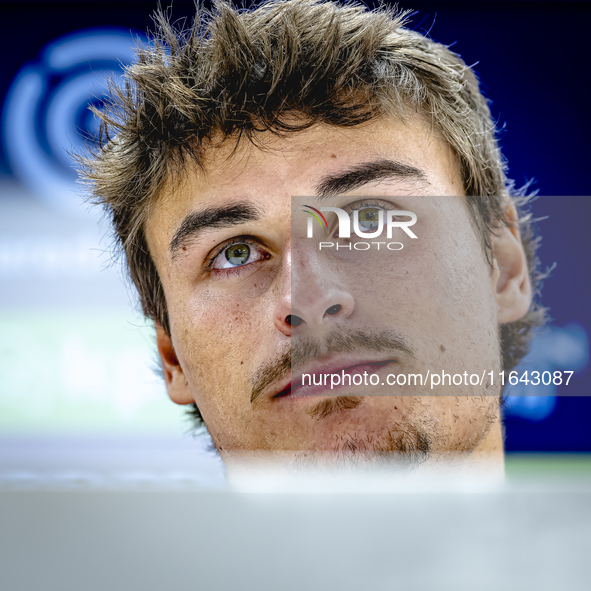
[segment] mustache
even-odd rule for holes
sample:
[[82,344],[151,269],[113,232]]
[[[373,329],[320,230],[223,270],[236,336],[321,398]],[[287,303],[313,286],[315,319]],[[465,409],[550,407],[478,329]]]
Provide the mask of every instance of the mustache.
[[320,357],[336,353],[363,352],[385,352],[402,353],[410,357],[415,357],[415,353],[403,336],[392,330],[378,331],[348,330],[341,330],[329,332],[324,341],[304,337],[293,339],[291,347],[277,358],[260,366],[253,378],[253,387],[250,400],[254,405],[262,392],[274,382],[283,379],[292,371],[296,371],[307,363]]

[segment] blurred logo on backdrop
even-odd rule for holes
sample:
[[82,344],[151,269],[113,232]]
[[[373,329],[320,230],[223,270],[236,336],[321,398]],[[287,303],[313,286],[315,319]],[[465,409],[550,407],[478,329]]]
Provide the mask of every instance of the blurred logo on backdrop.
[[106,93],[107,77],[120,78],[124,66],[134,59],[134,47],[146,39],[139,34],[117,29],[90,29],[68,34],[48,44],[42,51],[37,62],[24,66],[14,79],[5,100],[3,116],[3,138],[11,167],[17,179],[35,195],[60,212],[76,215],[88,215],[87,209],[81,205],[80,188],[76,185],[76,174],[69,151],[83,149],[85,138],[96,137],[98,122],[87,107],[91,104],[100,104]]
[[[589,337],[584,327],[578,323],[571,323],[563,327],[550,326],[546,329],[532,341],[531,350],[516,369],[519,376],[528,371],[535,370],[541,373],[546,371],[552,372],[556,369],[562,370],[567,369],[575,372],[575,376],[586,369],[589,364]],[[508,415],[518,417],[532,421],[542,421],[551,416],[557,406],[558,387],[551,381],[547,384],[534,385],[520,381],[516,385],[508,386],[505,390],[504,394],[506,398],[506,411]],[[566,386],[560,394],[564,395],[568,393]]]

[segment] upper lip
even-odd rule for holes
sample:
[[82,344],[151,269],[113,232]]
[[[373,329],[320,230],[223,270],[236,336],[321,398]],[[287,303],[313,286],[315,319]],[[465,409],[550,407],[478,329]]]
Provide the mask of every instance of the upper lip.
[[397,362],[397,359],[391,357],[379,359],[374,358],[348,357],[332,357],[322,360],[318,360],[301,368],[296,374],[288,378],[276,382],[270,392],[270,398],[274,398],[288,394],[291,390],[300,386],[303,374],[334,374],[357,366],[370,364],[375,365],[384,365],[390,363]]

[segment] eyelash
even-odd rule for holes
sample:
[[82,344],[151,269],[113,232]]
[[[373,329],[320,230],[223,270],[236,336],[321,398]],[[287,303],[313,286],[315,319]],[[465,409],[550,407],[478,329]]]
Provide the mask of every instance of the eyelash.
[[394,205],[385,201],[379,200],[369,200],[367,201],[363,201],[355,202],[346,206],[346,211],[348,210],[350,214],[354,211],[362,210],[368,208],[374,208],[387,210],[389,208],[385,206],[386,202],[391,208]]
[[377,200],[364,201],[356,202],[352,204],[345,206],[352,211],[359,210],[367,208],[384,208],[385,201]]
[[[220,277],[236,276],[243,272],[244,268],[270,258],[270,254],[261,249],[261,243],[252,237],[248,236],[237,236],[219,246],[215,251],[206,261],[205,271],[213,275]],[[237,244],[245,244],[249,246],[256,247],[263,255],[255,261],[233,267],[221,268],[214,268],[213,266],[218,258],[229,248]]]

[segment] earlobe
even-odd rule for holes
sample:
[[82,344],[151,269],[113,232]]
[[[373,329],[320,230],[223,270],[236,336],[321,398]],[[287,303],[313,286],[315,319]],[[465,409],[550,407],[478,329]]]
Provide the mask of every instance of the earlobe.
[[164,378],[168,394],[171,400],[176,403],[182,405],[194,403],[194,399],[191,393],[184,373],[177,357],[170,337],[160,325],[156,324],[156,331],[157,347],[162,366]]
[[497,306],[497,319],[499,324],[514,322],[525,316],[531,304],[532,297],[529,270],[517,223],[517,216],[514,204],[506,206],[506,212],[511,225],[504,225],[497,229],[493,237],[493,243],[494,269],[492,275],[492,287]]

